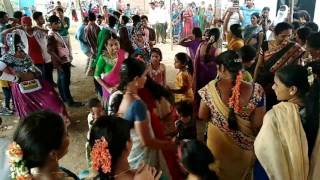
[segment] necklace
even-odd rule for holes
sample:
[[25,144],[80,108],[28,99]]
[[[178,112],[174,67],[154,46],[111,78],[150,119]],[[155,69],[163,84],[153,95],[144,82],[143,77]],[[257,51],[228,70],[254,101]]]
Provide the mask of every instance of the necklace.
[[123,171],[119,173],[114,175],[113,177],[115,178],[125,174],[129,172],[131,169],[130,168],[128,169]]

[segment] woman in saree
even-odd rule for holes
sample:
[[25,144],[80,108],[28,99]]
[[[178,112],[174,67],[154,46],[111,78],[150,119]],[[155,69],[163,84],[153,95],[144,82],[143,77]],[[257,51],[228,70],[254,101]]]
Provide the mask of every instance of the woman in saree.
[[197,112],[200,104],[200,99],[201,99],[198,93],[196,92],[199,90],[207,84],[212,80],[216,78],[217,71],[215,61],[217,56],[221,53],[221,49],[217,48],[216,45],[220,37],[220,33],[219,29],[215,28],[209,30],[205,40],[198,47],[194,61],[193,85],[194,101],[194,112]]
[[263,39],[260,38],[259,34],[262,30],[262,28],[260,24],[258,24],[260,21],[260,17],[259,13],[253,13],[251,16],[251,24],[246,26],[244,30],[243,37],[244,41],[246,45],[250,45],[256,48],[256,49],[260,49],[262,42]]
[[206,11],[205,12],[204,16],[205,24],[205,29],[207,28],[211,28],[211,26],[213,23],[214,17],[214,13],[213,9],[212,4],[209,4],[209,5]]
[[24,47],[22,43],[21,38],[18,34],[12,33],[7,34],[7,43],[9,47],[9,51],[4,55],[0,59],[0,72],[1,74],[0,79],[13,82],[11,87],[13,100],[18,116],[23,120],[28,114],[39,110],[46,109],[50,110],[60,115],[64,120],[66,125],[69,125],[70,123],[68,114],[64,105],[60,99],[53,86],[47,81],[41,79],[40,76],[41,71],[37,67],[33,65],[30,57],[23,51]]
[[110,31],[105,31],[109,34],[106,35],[105,48],[102,52],[102,53],[99,57],[96,65],[95,72],[94,76],[97,81],[102,87],[103,93],[102,98],[104,102],[105,103],[106,103],[110,95],[117,87],[119,83],[120,78],[119,76],[120,68],[125,58],[126,54],[125,50],[120,49],[120,45],[117,36]]
[[[289,65],[282,68],[275,73],[273,89],[277,98],[281,102],[274,106],[268,111],[264,117],[262,127],[254,143],[255,154],[270,180],[284,179],[297,180],[315,180],[320,178],[320,161],[319,157],[320,149],[319,122],[319,102],[320,84],[319,79],[314,76],[319,76],[320,71],[319,64],[315,64],[305,67],[298,65]],[[263,177],[257,177],[259,180]]]
[[259,84],[253,83],[248,83],[242,80],[242,65],[241,60],[236,52],[228,50],[219,55],[216,60],[218,71],[218,78],[212,81],[198,92],[202,98],[199,113],[199,117],[204,120],[208,120],[207,135],[207,145],[218,162],[218,169],[217,174],[220,180],[243,179],[251,179],[252,175],[252,170],[255,160],[253,145],[255,138],[262,124],[262,120],[265,113],[265,98],[263,89]]
[[174,41],[174,42],[178,42],[180,38],[180,35],[182,30],[181,17],[181,13],[179,9],[178,5],[173,4],[172,7],[172,16],[171,14],[172,26],[173,26],[172,30]]
[[201,26],[199,26],[202,32],[206,31],[205,30],[205,13],[206,9],[205,5],[205,1],[202,1],[201,3],[201,7],[200,5],[198,13],[199,15],[199,25]]
[[184,37],[188,37],[188,36],[192,35],[193,23],[193,13],[192,6],[190,3],[184,12],[183,11],[183,15],[182,13],[184,25],[183,30],[183,35]]
[[267,97],[267,105],[266,103],[267,110],[271,109],[273,105],[277,104],[277,100],[273,90],[272,91],[272,86],[274,77],[274,73],[281,68],[289,64],[297,64],[304,55],[305,51],[300,45],[294,42],[290,42],[289,40],[292,33],[292,26],[286,22],[282,22],[277,24],[275,28],[274,27],[275,40],[265,41],[262,45],[257,64],[255,69],[254,76],[254,80],[260,84],[261,84],[265,91]]
[[[151,125],[154,132],[155,138],[162,140],[166,140],[175,133],[174,120],[175,111],[174,110],[174,96],[169,91],[159,84],[151,79],[148,76],[144,87],[138,91],[138,94],[146,105],[148,110],[150,114]],[[171,177],[175,180],[183,180],[183,174],[178,163],[175,150],[162,150],[165,159],[168,166]]]
[[164,175],[170,178],[170,174],[165,160],[163,155],[162,150],[175,150],[175,142],[167,140],[162,140],[155,137],[154,132],[151,125],[150,113],[148,110],[146,105],[139,96],[138,91],[145,86],[146,76],[147,72],[145,63],[131,58],[129,58],[124,61],[120,71],[120,79],[119,90],[123,92],[123,95],[118,95],[115,100],[116,100],[115,104],[120,104],[119,108],[113,108],[118,110],[117,114],[129,122],[131,127],[130,134],[133,144],[130,154],[128,158],[129,162],[131,168],[137,169],[139,165],[142,161],[160,170],[162,170]]

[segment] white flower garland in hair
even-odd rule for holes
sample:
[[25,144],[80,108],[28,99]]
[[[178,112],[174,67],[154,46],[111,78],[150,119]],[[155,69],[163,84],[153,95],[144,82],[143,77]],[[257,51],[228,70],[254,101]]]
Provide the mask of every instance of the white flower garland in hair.
[[7,154],[9,158],[10,168],[11,174],[11,178],[15,180],[32,180],[32,176],[29,172],[28,168],[26,167],[25,162],[23,159],[23,152],[20,146],[16,142],[12,142],[8,147]]
[[312,86],[314,82],[315,79],[314,76],[313,72],[312,67],[308,67],[307,69],[308,73],[308,82],[310,86]]

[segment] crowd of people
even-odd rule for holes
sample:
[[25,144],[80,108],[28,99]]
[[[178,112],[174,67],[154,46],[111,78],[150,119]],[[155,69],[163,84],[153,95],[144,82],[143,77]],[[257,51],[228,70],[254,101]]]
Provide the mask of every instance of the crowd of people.
[[[320,31],[305,10],[296,11],[291,17],[286,5],[281,6],[274,21],[270,20],[268,6],[260,10],[254,7],[254,0],[246,0],[245,5],[229,7],[222,19],[215,19],[210,4],[207,11],[203,1],[199,9],[191,2],[184,11],[181,3],[173,4],[174,32],[183,35],[177,39],[179,45],[187,47],[188,53],[177,52],[173,58],[172,64],[177,71],[174,85],[168,84],[166,64],[162,64],[163,54],[157,43],[166,43],[167,16],[157,14],[166,11],[163,1],[150,3],[149,15],[134,15],[125,11],[109,11],[106,6],[101,17],[90,9],[75,33],[87,62],[84,73],[92,78],[96,96],[88,102],[89,113],[87,118],[89,130],[87,134],[86,155],[88,168],[78,173],[59,166],[59,160],[68,154],[69,139],[68,130],[70,119],[66,107],[82,107],[83,103],[75,101],[70,91],[72,55],[69,31],[70,19],[64,15],[64,8],[59,5],[46,20],[41,12],[35,11],[31,17],[21,14],[9,19],[7,12],[0,11],[1,50],[0,67],[0,77],[6,105],[1,110],[1,115],[11,115],[14,110],[20,119],[11,142],[0,137],[0,162],[0,179],[142,179],[171,179],[175,180],[186,179],[222,180],[241,179],[298,179],[317,179],[320,175],[320,143],[319,128],[320,88]],[[55,68],[57,72],[57,84],[52,77]]]

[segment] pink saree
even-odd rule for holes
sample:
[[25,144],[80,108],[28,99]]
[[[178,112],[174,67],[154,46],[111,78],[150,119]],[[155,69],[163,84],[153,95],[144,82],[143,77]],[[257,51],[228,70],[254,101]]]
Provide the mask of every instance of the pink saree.
[[[104,76],[102,80],[107,84],[107,86],[111,87],[115,87],[119,84],[120,78],[120,69],[122,64],[125,59],[125,51],[123,49],[119,49],[118,54],[118,58],[116,63],[113,68],[108,74]],[[103,96],[104,100],[108,100],[109,97],[111,93],[107,90],[103,88]]]

